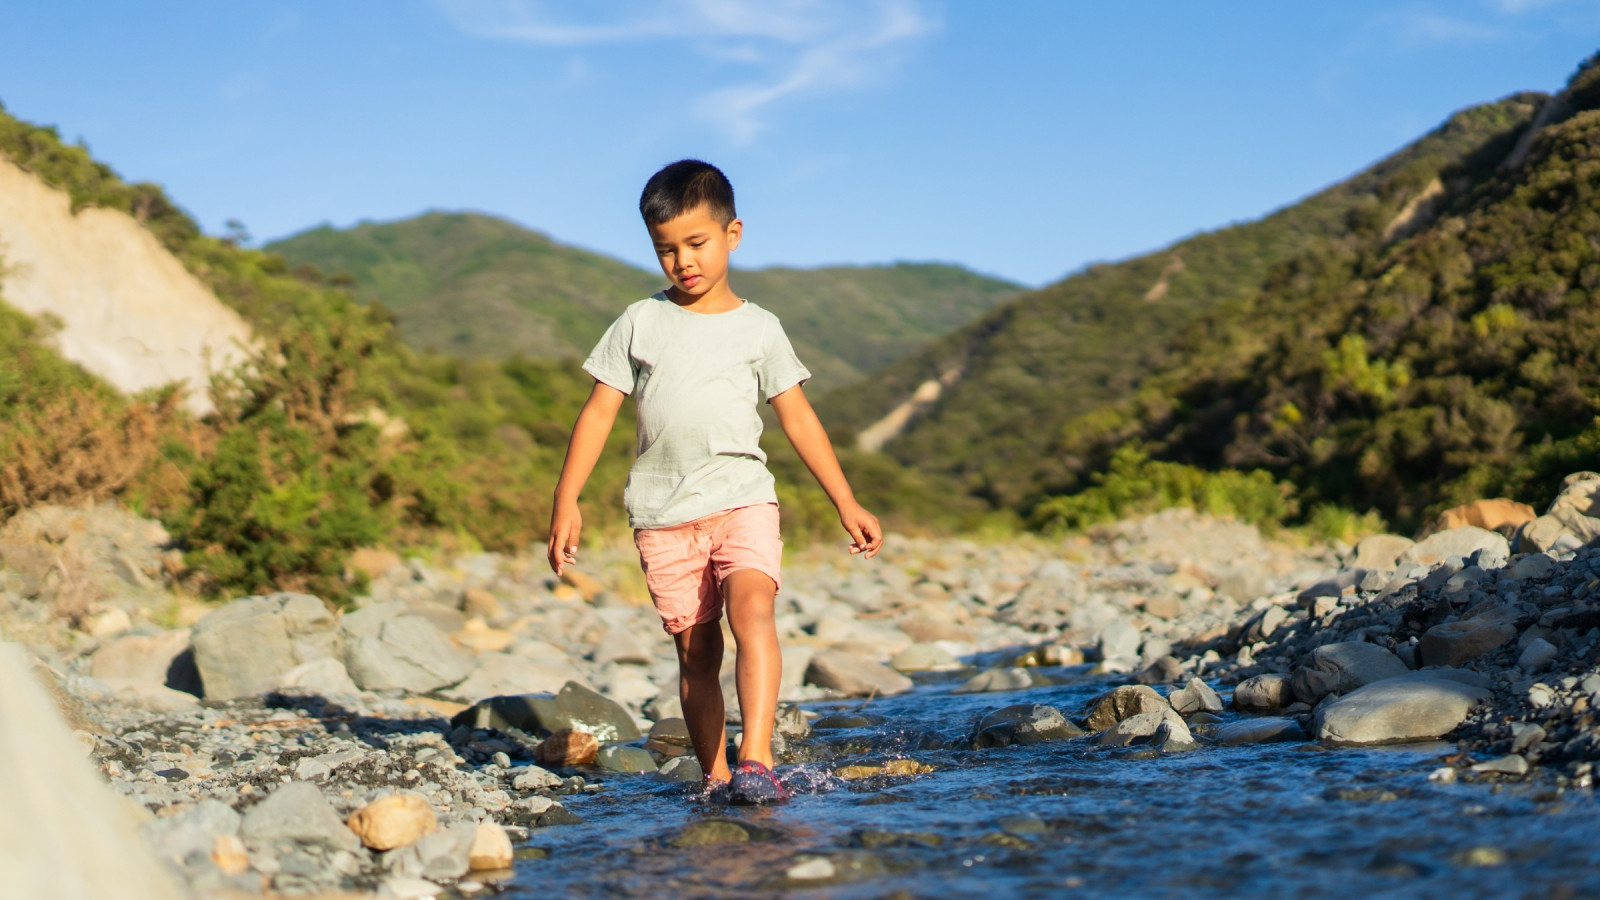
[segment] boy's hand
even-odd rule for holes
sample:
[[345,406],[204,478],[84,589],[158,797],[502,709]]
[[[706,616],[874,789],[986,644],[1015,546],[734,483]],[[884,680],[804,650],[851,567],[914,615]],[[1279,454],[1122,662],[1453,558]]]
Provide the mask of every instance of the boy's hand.
[[581,532],[582,522],[581,514],[576,503],[557,505],[552,514],[547,553],[550,566],[556,575],[562,575],[565,565],[574,565]]
[[850,504],[840,509],[840,519],[843,526],[853,539],[850,549],[850,554],[861,554],[866,558],[872,558],[877,554],[883,543],[883,533],[877,518],[858,504]]

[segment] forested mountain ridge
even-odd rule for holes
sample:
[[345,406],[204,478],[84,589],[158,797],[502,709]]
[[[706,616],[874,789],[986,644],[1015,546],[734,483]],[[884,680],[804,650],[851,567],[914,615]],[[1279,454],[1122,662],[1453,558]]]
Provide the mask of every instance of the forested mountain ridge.
[[[1203,315],[1219,308],[1246,308],[1283,276],[1282,267],[1309,251],[1350,253],[1399,241],[1427,224],[1444,204],[1457,202],[1506,158],[1547,96],[1527,92],[1457,113],[1440,127],[1358,175],[1259,220],[1194,236],[1157,252],[1116,263],[1097,264],[1045,288],[1025,294],[966,327],[889,366],[875,377],[875,391],[842,391],[822,405],[831,427],[843,434],[862,431],[933,378],[947,384],[936,401],[926,403],[885,449],[904,464],[958,478],[969,492],[995,506],[1026,512],[1044,497],[1081,488],[1106,455],[1083,452],[1083,441],[1070,437],[1113,411],[1097,412],[1135,395],[1153,373],[1169,369],[1194,352],[1194,344],[1173,343]],[[1228,338],[1249,343],[1250,334]]]
[[[582,358],[624,306],[665,287],[663,277],[609,257],[559,243],[543,234],[493,216],[467,212],[432,212],[392,222],[363,223],[344,230],[321,226],[269,244],[267,249],[336,277],[346,275],[357,298],[380,303],[396,315],[401,336],[414,346],[469,357]],[[734,270],[729,279],[737,293],[778,314],[802,358],[824,384],[840,387],[967,323],[1020,291],[1018,285],[946,264],[899,263],[890,265]]]
[[1172,346],[1173,363],[1147,382],[1136,398],[1069,422],[1049,445],[1049,454],[1087,474],[1100,471],[1115,448],[1136,440],[1156,457],[1206,468],[1258,468],[1295,485],[1304,504],[1327,503],[1379,511],[1402,526],[1415,526],[1443,506],[1497,493],[1543,504],[1570,470],[1600,467],[1600,172],[1600,69],[1592,61],[1578,70],[1562,93],[1541,103],[1534,127],[1501,132],[1439,174],[1445,187],[1427,221],[1401,234],[1370,234],[1364,241],[1324,242],[1277,266],[1254,295],[1225,305],[1199,320]]

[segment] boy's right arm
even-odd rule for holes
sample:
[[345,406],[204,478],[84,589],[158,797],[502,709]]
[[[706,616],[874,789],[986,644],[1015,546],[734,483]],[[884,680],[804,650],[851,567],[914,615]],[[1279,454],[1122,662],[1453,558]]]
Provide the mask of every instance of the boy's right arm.
[[575,564],[582,524],[578,498],[602,451],[626,394],[598,380],[576,421],[555,493],[546,554],[553,571],[559,576],[566,565]]

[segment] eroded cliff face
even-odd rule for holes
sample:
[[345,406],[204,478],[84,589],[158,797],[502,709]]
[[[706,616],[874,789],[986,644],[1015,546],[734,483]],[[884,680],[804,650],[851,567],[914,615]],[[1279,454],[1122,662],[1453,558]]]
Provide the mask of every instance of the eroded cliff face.
[[206,386],[211,373],[242,363],[253,340],[251,329],[238,314],[223,304],[138,222],[123,212],[89,207],[73,214],[68,196],[0,156],[0,299],[33,316],[51,315],[62,324],[54,339],[61,354],[123,391],[130,393],[178,381],[186,383],[188,407],[199,413],[210,409]]

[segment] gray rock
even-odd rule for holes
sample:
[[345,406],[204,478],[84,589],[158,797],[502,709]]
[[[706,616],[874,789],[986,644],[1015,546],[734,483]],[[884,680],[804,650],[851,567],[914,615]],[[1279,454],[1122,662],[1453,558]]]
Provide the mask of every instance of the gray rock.
[[1396,655],[1378,645],[1362,642],[1340,642],[1319,647],[1313,650],[1302,664],[1295,669],[1291,677],[1292,691],[1298,700],[1314,705],[1329,693],[1346,693],[1367,684],[1404,674],[1410,670]]
[[1198,712],[1219,713],[1223,710],[1223,704],[1219,696],[1199,678],[1193,678],[1181,689],[1172,691],[1167,698],[1175,711],[1182,715],[1187,715]]
[[1053,682],[1049,677],[1028,668],[1013,667],[988,669],[973,676],[951,692],[960,694],[1017,690],[1052,684]]
[[1448,733],[1465,720],[1475,705],[1489,699],[1491,690],[1469,682],[1470,673],[1441,670],[1423,670],[1372,683],[1317,708],[1315,718],[1317,739],[1338,743],[1371,744],[1434,739]]
[[410,693],[424,693],[461,682],[473,672],[474,664],[470,654],[455,645],[429,621],[419,616],[407,614],[394,616],[379,623],[375,634],[358,635],[348,646],[345,663],[351,677],[364,690],[401,690]]
[[1141,635],[1138,629],[1126,619],[1118,618],[1105,625],[1100,634],[1098,646],[1101,660],[1113,660],[1134,661],[1138,659]]
[[1364,580],[1368,574],[1365,569],[1354,568],[1341,571],[1300,591],[1297,596],[1297,605],[1303,608],[1310,608],[1318,598],[1338,598],[1348,590],[1354,588]]
[[1399,557],[1416,544],[1411,539],[1397,535],[1387,534],[1371,535],[1356,544],[1354,557],[1350,563],[1353,567],[1362,569],[1392,571],[1397,567]]
[[656,644],[640,635],[636,629],[623,626],[614,626],[607,631],[596,645],[592,655],[593,662],[597,665],[613,662],[634,665],[649,665],[654,661],[656,653]]
[[1280,606],[1270,605],[1248,620],[1241,633],[1240,640],[1242,644],[1251,644],[1268,639],[1289,617],[1289,611]]
[[542,737],[564,728],[587,733],[604,742],[637,740],[641,736],[630,714],[619,704],[576,682],[568,681],[557,694],[534,694],[504,695],[485,699],[452,718],[451,725],[473,728],[513,728]]
[[1133,678],[1134,682],[1138,684],[1150,685],[1171,683],[1181,678],[1183,671],[1183,664],[1174,657],[1169,655],[1164,655],[1156,658],[1147,666],[1135,674]]
[[1233,704],[1236,709],[1247,712],[1263,712],[1281,710],[1295,701],[1290,677],[1284,674],[1266,673],[1249,678],[1241,682],[1235,687],[1232,697]]
[[1103,746],[1124,746],[1156,739],[1159,732],[1166,731],[1168,735],[1161,737],[1161,742],[1171,742],[1178,746],[1194,744],[1192,735],[1186,723],[1167,705],[1160,710],[1155,712],[1141,712],[1121,720],[1096,738],[1097,743]]
[[1512,739],[1511,751],[1518,754],[1547,738],[1547,732],[1537,724],[1518,722],[1511,723]]
[[905,692],[913,686],[913,682],[904,675],[887,666],[857,655],[825,648],[812,656],[804,675],[804,682],[847,696],[890,695]]
[[1232,722],[1218,728],[1211,737],[1221,746],[1235,746],[1247,744],[1306,740],[1307,736],[1296,719],[1284,717],[1261,717]]
[[281,613],[282,602],[270,597],[247,597],[232,602],[208,614],[194,625],[191,638],[196,665],[208,700],[227,700],[250,695],[273,688],[279,676],[298,664]]
[[91,675],[102,680],[120,679],[181,690],[198,696],[202,690],[190,647],[191,635],[188,629],[148,635],[132,635],[119,637],[108,642],[95,653],[91,660]]
[[470,870],[470,851],[478,828],[472,823],[464,823],[445,828],[427,835],[413,844],[384,854],[383,864],[393,874],[431,879],[436,881],[459,878]]
[[1522,756],[1514,753],[1509,755],[1475,764],[1470,767],[1470,771],[1478,773],[1490,773],[1520,776],[1527,774],[1529,770],[1529,762]]
[[553,788],[559,786],[562,781],[560,777],[538,766],[530,765],[513,770],[512,775],[513,788],[518,791],[533,791],[545,788]]
[[655,761],[649,752],[640,748],[617,744],[608,744],[599,751],[596,763],[601,770],[624,773],[656,772],[657,768]]
[[668,760],[657,772],[655,777],[664,781],[697,784],[704,780],[704,775],[698,761],[692,756],[681,756]]
[[1526,580],[1540,577],[1550,572],[1556,565],[1555,560],[1541,551],[1525,555],[1518,559],[1511,567],[1511,575],[1517,580]]
[[1418,648],[1421,661],[1427,666],[1456,666],[1496,649],[1513,639],[1517,632],[1515,624],[1520,615],[1515,608],[1501,607],[1468,619],[1434,626],[1422,635]]
[[353,696],[360,693],[360,689],[351,678],[340,661],[332,658],[323,658],[300,664],[279,676],[276,686],[280,689],[295,689],[327,697]]
[[1021,704],[1003,708],[986,714],[978,723],[974,740],[974,748],[1008,746],[1012,744],[1029,745],[1043,742],[1080,736],[1086,732],[1067,719],[1055,708],[1043,705]]
[[1526,673],[1532,673],[1544,668],[1557,656],[1558,650],[1553,644],[1541,638],[1535,638],[1524,647],[1517,660],[1517,667]]
[[1498,533],[1473,526],[1465,526],[1435,533],[1402,553],[1398,563],[1403,566],[1412,564],[1435,565],[1452,558],[1471,560],[1481,552],[1486,552],[1487,556],[1499,559],[1502,565],[1509,558],[1510,548],[1507,539]]
[[501,653],[486,653],[477,657],[478,667],[465,680],[439,691],[441,695],[460,702],[473,703],[489,697],[527,693],[555,693],[572,677],[572,667],[568,664],[560,664]]
[[344,823],[315,786],[305,781],[295,781],[283,785],[245,813],[238,833],[246,842],[257,845],[267,845],[283,842],[317,844],[351,852],[360,851],[360,840]]

